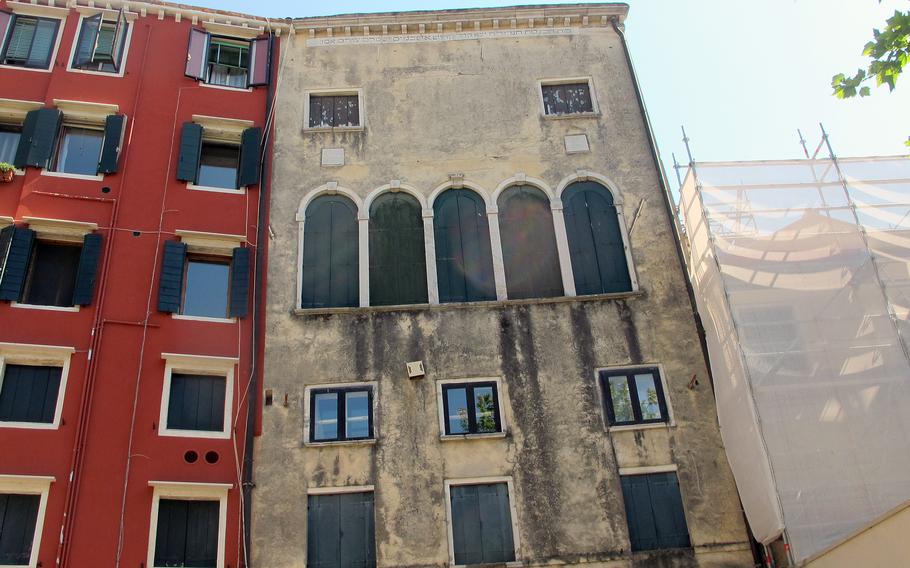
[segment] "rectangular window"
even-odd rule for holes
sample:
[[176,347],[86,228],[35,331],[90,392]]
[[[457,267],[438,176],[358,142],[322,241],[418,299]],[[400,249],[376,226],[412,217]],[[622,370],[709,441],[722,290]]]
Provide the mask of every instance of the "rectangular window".
[[209,44],[208,58],[205,82],[209,84],[240,88],[247,88],[248,84],[249,56],[250,46],[249,42],[232,41],[225,38],[211,37]]
[[450,485],[452,529],[454,559],[455,565],[468,565],[510,562],[516,559],[512,527],[512,521],[508,487],[507,483],[492,483],[471,485]]
[[231,189],[238,189],[238,171],[240,156],[240,146],[225,144],[219,144],[203,141],[197,182],[198,186]]
[[374,494],[370,491],[308,496],[307,526],[307,566],[311,568],[323,568],[346,567],[368,568],[375,567]]
[[13,422],[50,424],[54,423],[62,375],[62,367],[12,364],[6,364],[3,369],[3,374],[0,378],[0,422]]
[[564,115],[590,113],[594,113],[590,84],[586,81],[585,82],[558,84],[545,84],[541,85],[544,107],[545,115]]
[[82,249],[79,245],[36,240],[32,253],[21,301],[25,304],[64,307],[73,307],[73,295]]
[[11,24],[11,30],[7,32],[7,40],[3,50],[2,64],[32,68],[45,69],[50,68],[51,58],[55,46],[60,20],[14,15]]
[[641,551],[674,548],[686,548],[691,546],[676,472],[667,472],[641,475],[621,475],[621,481],[632,551]]
[[445,435],[456,435],[493,433],[502,431],[497,386],[495,382],[479,382],[477,383],[458,383],[446,384],[442,385],[445,420]]
[[372,439],[373,435],[373,413],[372,409],[373,391],[371,387],[347,387],[345,388],[335,388],[313,389],[310,393],[310,442],[318,442]]
[[214,567],[218,565],[218,550],[220,502],[216,500],[186,500],[161,498],[158,502],[158,514],[154,556],[154,568],[183,566],[190,567]]
[[669,422],[668,412],[659,370],[655,368],[640,368],[638,369],[616,370],[612,369],[600,371],[600,375],[609,422],[611,426]]
[[102,20],[102,14],[83,19],[74,52],[72,66],[73,68],[113,73],[119,72],[122,61],[125,42],[129,29],[129,24],[122,16],[115,22]]
[[230,285],[230,259],[217,257],[195,257],[191,256],[187,259],[183,302],[180,314],[200,317],[221,318],[228,318],[229,289]]
[[99,129],[78,128],[70,126],[63,126],[58,140],[58,144],[55,155],[52,160],[51,171],[64,173],[93,176],[98,174],[98,169],[104,136],[104,131]]
[[166,427],[170,430],[189,430],[219,432],[224,431],[225,399],[227,380],[225,376],[220,376],[178,373],[171,373]]
[[6,493],[0,493],[0,566],[28,566],[31,560],[38,515],[42,495]]
[[12,164],[14,161],[21,134],[21,127],[17,126],[7,125],[0,124],[0,162]]
[[340,127],[355,127],[360,125],[359,97],[356,93],[352,95],[309,95],[309,128]]

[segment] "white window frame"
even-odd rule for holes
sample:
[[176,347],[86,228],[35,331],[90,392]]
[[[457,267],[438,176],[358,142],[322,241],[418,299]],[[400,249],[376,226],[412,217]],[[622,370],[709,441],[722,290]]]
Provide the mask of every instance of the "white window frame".
[[[34,17],[59,20],[55,41],[49,61],[48,68],[43,69],[12,65],[0,64],[0,68],[46,73],[50,73],[54,71],[55,64],[65,27],[67,17],[69,13],[68,8],[34,4],[21,1],[8,0],[6,4],[7,9],[17,16]],[[0,43],[0,52],[5,48],[5,44]],[[0,38],[1,43],[4,38]]]
[[17,428],[47,430],[58,430],[60,425],[68,377],[72,355],[75,351],[74,347],[10,343],[9,343],[0,343],[0,389],[5,375],[6,364],[15,364],[33,366],[53,366],[61,368],[61,375],[53,421],[49,423],[20,422],[0,421],[0,428]]
[[521,548],[517,510],[513,478],[509,476],[497,476],[493,477],[461,478],[446,479],[444,483],[446,507],[446,526],[449,556],[448,561],[450,567],[459,568],[466,565],[455,564],[454,552],[453,517],[451,503],[451,486],[477,485],[500,483],[506,483],[508,490],[515,560],[504,564],[509,567],[517,567],[523,565],[521,553]]
[[[509,432],[508,427],[507,412],[503,402],[508,398],[503,391],[504,384],[500,377],[470,377],[472,378],[436,379],[436,388],[440,438],[441,441],[448,441],[493,438],[505,438]],[[497,406],[499,413],[501,431],[488,433],[451,434],[446,434],[446,422],[444,398],[444,386],[461,384],[465,385],[495,382],[497,393]]]
[[[240,166],[240,149],[242,134],[245,129],[254,127],[254,122],[250,120],[215,117],[204,115],[192,115],[192,122],[203,127],[202,144],[211,143],[236,146],[238,150],[238,161],[237,168],[239,174]],[[247,186],[243,186],[235,189],[198,185],[191,182],[186,182],[187,190],[202,191],[235,195],[246,195]],[[209,85],[199,80],[199,84],[213,88],[226,89],[234,91],[241,90],[237,88],[213,85]],[[201,167],[201,152],[200,155],[200,163],[198,167]]]
[[[347,445],[371,445],[375,444],[379,436],[380,423],[378,409],[378,397],[379,393],[378,382],[374,381],[361,382],[321,384],[311,384],[306,386],[304,390],[304,445],[312,447]],[[373,429],[371,438],[350,440],[311,441],[311,398],[313,390],[334,389],[349,389],[368,388],[372,389],[372,404],[370,410],[372,421]],[[339,415],[338,420],[345,419]]]
[[[246,240],[246,235],[221,234],[178,229],[174,232],[187,247],[188,263],[190,256],[203,255],[224,257],[231,260],[234,248],[241,247]],[[216,323],[236,323],[238,318],[234,317],[226,317],[222,318],[201,316],[187,315],[179,313],[171,313],[172,319]],[[186,281],[182,283],[180,309],[183,309]],[[228,291],[230,295],[230,271],[229,273]],[[230,296],[227,301],[230,305]]]
[[[572,77],[545,79],[538,80],[537,85],[537,95],[539,102],[539,108],[540,116],[546,119],[552,119],[557,120],[566,119],[600,117],[601,113],[596,94],[593,78],[590,76],[583,76],[579,77]],[[547,114],[542,90],[544,86],[574,84],[576,83],[587,83],[592,103],[593,112],[575,113],[556,115]]]
[[[215,24],[211,22],[203,22],[203,27],[211,34],[210,39],[210,44],[212,39],[221,39],[230,42],[236,42],[238,45],[246,43],[248,46],[250,40],[260,35],[263,28],[257,28],[261,31],[248,38],[234,33],[223,33],[215,30],[220,29],[221,26],[227,26],[227,24]],[[198,79],[197,82],[201,87],[231,91],[236,92],[252,92],[253,88],[249,86],[245,87],[234,87],[226,85],[211,84],[203,79]],[[249,75],[253,70],[248,67],[247,71],[249,79]],[[207,52],[206,67],[208,67],[209,61]],[[250,62],[248,54],[248,63]]]
[[49,492],[51,484],[55,482],[55,477],[49,476],[0,475],[0,494],[40,495],[40,500],[31,547],[31,554],[27,565],[0,565],[0,568],[37,568]]
[[[234,368],[239,362],[239,358],[166,353],[162,353],[162,357],[165,361],[165,369],[163,379],[160,412],[158,426],[158,435],[165,437],[175,437],[217,439],[230,439],[233,420],[233,408],[235,376]],[[205,431],[167,428],[167,421],[170,399],[170,390],[172,376],[174,372],[200,375],[225,376],[225,385],[223,426],[221,431]]]
[[158,521],[159,505],[161,499],[168,499],[192,501],[219,501],[218,551],[216,568],[225,568],[225,555],[227,508],[228,493],[233,488],[233,484],[201,483],[162,481],[148,481],[149,486],[153,488],[150,524],[148,543],[147,566],[151,568],[156,568],[154,562]]
[[128,55],[132,36],[138,14],[134,12],[124,12],[124,16],[128,24],[128,29],[124,39],[121,60],[119,64],[119,71],[114,73],[96,70],[82,69],[73,67],[73,62],[81,33],[84,20],[89,17],[102,13],[102,22],[111,22],[105,17],[110,16],[117,17],[118,11],[105,9],[82,7],[75,7],[80,14],[67,65],[66,71],[76,73],[113,77],[123,77],[125,73]]
[[[598,390],[603,424],[608,433],[634,430],[665,429],[675,427],[676,423],[669,393],[665,369],[661,363],[650,363],[648,364],[621,364],[599,367],[594,370],[594,375]],[[658,423],[630,424],[614,426],[610,424],[609,417],[606,406],[607,399],[603,383],[600,378],[600,372],[622,371],[654,369],[658,370],[660,384],[662,388],[667,415],[667,421]]]
[[[362,88],[322,88],[318,89],[305,90],[303,99],[304,105],[304,111],[303,132],[326,132],[349,131],[364,131],[366,122],[366,115],[364,103],[364,94]],[[310,100],[311,96],[352,96],[354,95],[358,96],[359,126],[323,127],[325,126],[309,127],[310,117]]]
[[[64,115],[51,161],[55,163],[57,159],[63,134],[63,129],[67,127],[99,130],[104,133],[107,116],[119,113],[119,105],[115,104],[54,99],[54,104]],[[101,181],[105,178],[104,174],[91,175],[52,171],[47,168],[41,168],[40,175],[44,176],[93,181]],[[103,152],[103,144],[98,157],[99,161]]]

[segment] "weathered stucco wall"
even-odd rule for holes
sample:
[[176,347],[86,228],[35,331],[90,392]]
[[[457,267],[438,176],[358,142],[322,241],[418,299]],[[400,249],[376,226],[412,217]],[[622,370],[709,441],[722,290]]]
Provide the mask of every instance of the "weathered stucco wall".
[[[448,565],[444,480],[508,475],[513,478],[521,561],[530,565],[552,561],[595,566],[751,566],[751,558],[739,503],[718,433],[714,403],[660,187],[619,38],[609,25],[555,37],[320,47],[306,47],[304,32],[287,43],[278,98],[269,277],[265,388],[273,390],[275,404],[264,409],[262,437],[257,440],[254,545],[255,566],[305,567],[308,488],[362,485],[375,486],[377,561],[383,567]],[[607,176],[623,199],[626,221],[645,202],[629,239],[641,291],[619,297],[420,307],[403,310],[356,309],[345,313],[295,313],[299,204],[310,191],[330,181],[364,196],[395,179],[428,195],[456,171],[491,194],[502,181],[519,173],[542,180],[552,188],[579,169]],[[676,464],[694,551],[631,556],[618,468]],[[663,365],[676,424],[643,430],[607,433],[596,368],[645,362]],[[305,446],[304,390],[308,385],[376,381],[376,442],[364,445]],[[440,440],[437,379],[501,377],[507,436],[493,439]],[[365,129],[359,132],[303,132],[305,89],[363,88]],[[538,79],[591,76],[602,116],[559,120],[541,118]],[[587,133],[592,152],[567,156],[563,136]],[[345,148],[345,166],[321,167],[322,148]],[[404,363],[419,360],[426,364],[426,378],[408,380]],[[686,388],[693,374],[701,385]]]

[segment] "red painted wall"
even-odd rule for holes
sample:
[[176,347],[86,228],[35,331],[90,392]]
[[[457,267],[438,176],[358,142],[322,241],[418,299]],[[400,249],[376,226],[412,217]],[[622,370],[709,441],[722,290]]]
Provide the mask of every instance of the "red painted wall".
[[[0,342],[69,346],[76,347],[65,391],[61,427],[56,430],[0,428],[0,474],[53,476],[39,557],[42,566],[115,566],[121,539],[120,566],[139,568],[147,559],[152,495],[149,480],[234,484],[229,493],[225,565],[237,568],[241,563],[240,477],[247,410],[243,393],[250,378],[252,316],[228,324],[178,320],[156,311],[162,242],[175,239],[175,229],[246,235],[254,260],[260,188],[254,185],[237,194],[192,191],[175,178],[181,125],[195,114],[249,120],[264,128],[267,92],[264,86],[250,92],[201,86],[183,75],[190,22],[151,13],[134,21],[124,77],[66,71],[80,15],[70,9],[51,73],[0,67],[0,98],[39,101],[54,107],[53,99],[117,104],[128,119],[119,172],[98,181],[43,176],[33,167],[10,184],[0,184],[0,215],[20,220],[25,216],[96,222],[105,241],[93,303],[75,313],[15,307],[0,301]],[[160,437],[157,433],[165,365],[161,353],[172,353],[240,357],[235,373],[233,418],[237,423],[231,440]],[[219,462],[211,466],[201,457],[210,449],[219,453]],[[201,456],[194,465],[184,462],[184,452],[193,449]],[[65,515],[69,518],[62,548],[59,543]]]

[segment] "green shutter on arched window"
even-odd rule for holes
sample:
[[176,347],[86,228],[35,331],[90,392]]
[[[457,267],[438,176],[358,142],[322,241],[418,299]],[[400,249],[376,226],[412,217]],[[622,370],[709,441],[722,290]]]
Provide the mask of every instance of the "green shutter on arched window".
[[419,304],[428,302],[423,221],[420,203],[412,196],[402,193],[386,193],[377,198],[371,206],[369,228],[370,304],[375,306],[390,305]]
[[354,307],[359,306],[359,268],[357,207],[348,199],[339,195],[327,195],[316,198],[307,208],[304,229],[301,308]]
[[434,203],[434,230],[439,297],[441,303],[452,302],[483,301],[496,299],[489,228],[484,201],[478,194],[468,189],[450,189],[441,194]]

